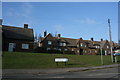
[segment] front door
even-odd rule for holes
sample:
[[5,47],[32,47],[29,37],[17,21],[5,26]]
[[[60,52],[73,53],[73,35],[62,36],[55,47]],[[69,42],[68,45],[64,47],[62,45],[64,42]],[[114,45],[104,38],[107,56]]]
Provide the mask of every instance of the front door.
[[11,52],[13,52],[14,44],[15,43],[9,43],[8,51]]
[[83,49],[80,49],[80,55],[83,55]]

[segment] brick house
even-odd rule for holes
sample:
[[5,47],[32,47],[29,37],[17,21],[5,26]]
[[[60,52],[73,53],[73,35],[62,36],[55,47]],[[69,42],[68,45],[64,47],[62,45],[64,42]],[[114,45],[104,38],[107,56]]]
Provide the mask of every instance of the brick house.
[[[53,37],[52,34],[49,33],[47,36],[47,31],[46,33],[45,31],[44,36],[43,38],[42,36],[39,42],[39,47],[43,48],[48,51],[49,50],[58,50],[63,52],[66,51],[71,51],[75,53],[73,54],[80,55],[95,55],[99,53],[101,48],[102,48],[105,55],[109,55],[110,53],[110,44],[108,40],[105,40],[101,39],[101,41],[94,41],[94,40],[92,37],[91,40],[83,40],[82,38],[78,39],[66,38],[61,37],[60,33],[59,35],[58,33],[58,37]],[[114,43],[113,47],[114,45],[114,47],[118,45]]]
[[24,24],[24,28],[19,27],[15,27],[11,26],[2,25],[2,51],[7,51],[14,52],[12,51],[23,52],[32,52],[34,47],[34,38],[33,29],[28,28],[28,24]]

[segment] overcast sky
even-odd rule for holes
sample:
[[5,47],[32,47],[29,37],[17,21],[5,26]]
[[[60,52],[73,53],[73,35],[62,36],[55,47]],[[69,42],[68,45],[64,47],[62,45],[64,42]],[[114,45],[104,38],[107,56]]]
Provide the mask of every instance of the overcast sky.
[[84,39],[89,40],[92,36],[95,40],[99,41],[101,37],[102,38],[105,40],[108,39],[109,41],[108,23],[107,21],[109,17],[111,21],[112,35],[112,37],[113,41],[118,42],[118,3],[116,2],[3,2],[2,5],[2,12],[3,24],[5,25],[9,25],[13,26],[22,27],[25,23],[29,24],[30,28],[33,28],[35,33],[40,34],[43,36],[43,33],[46,29],[48,33],[50,33],[55,34],[56,32],[61,34],[62,37],[75,38],[77,39],[81,37]]

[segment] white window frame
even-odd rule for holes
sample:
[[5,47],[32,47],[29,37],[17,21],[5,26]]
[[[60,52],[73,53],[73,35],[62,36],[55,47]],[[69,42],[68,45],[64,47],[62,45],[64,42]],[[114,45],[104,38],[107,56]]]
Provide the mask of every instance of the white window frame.
[[77,44],[77,47],[79,47],[79,44]]
[[95,50],[95,53],[97,53],[97,50]]
[[63,43],[63,46],[66,46],[66,43]]
[[107,47],[108,48],[109,48],[108,44]]
[[72,50],[73,51],[74,51],[73,47]]
[[22,45],[22,49],[29,49],[29,44],[27,44],[23,43]]
[[83,43],[80,43],[81,47],[83,46]]
[[51,45],[52,43],[52,41],[48,41],[48,45]]
[[95,47],[98,48],[98,46]]

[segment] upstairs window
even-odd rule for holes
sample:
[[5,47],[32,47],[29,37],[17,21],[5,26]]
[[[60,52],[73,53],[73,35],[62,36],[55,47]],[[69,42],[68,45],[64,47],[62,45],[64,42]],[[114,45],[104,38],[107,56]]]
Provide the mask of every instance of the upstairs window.
[[83,43],[79,44],[82,46],[83,46]]
[[48,41],[48,45],[51,45],[52,43],[52,41]]
[[63,46],[66,46],[66,43],[63,43]]
[[60,46],[66,46],[66,43],[60,43]]
[[62,42],[61,44],[60,42],[60,46],[63,46]]
[[109,48],[108,44],[107,47],[108,48]]

